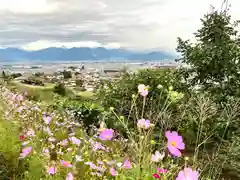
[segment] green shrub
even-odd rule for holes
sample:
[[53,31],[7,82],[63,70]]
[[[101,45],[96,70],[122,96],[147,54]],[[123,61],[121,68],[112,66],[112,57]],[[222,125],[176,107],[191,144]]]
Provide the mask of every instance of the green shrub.
[[63,73],[64,79],[68,79],[72,78],[72,73],[69,71],[64,70]]
[[44,83],[41,79],[33,77],[30,77],[21,81],[22,83],[31,85],[44,86]]
[[66,94],[66,88],[64,84],[62,83],[58,83],[54,88],[54,92],[60,95],[65,96]]
[[[120,80],[113,82],[107,81],[103,81],[98,92],[97,91],[97,96],[102,105],[105,109],[109,109],[110,107],[114,107],[118,113],[123,115],[129,119],[129,126],[131,127],[136,120],[141,118],[142,115],[150,119],[155,119],[157,122],[159,119],[159,112],[163,110],[163,109],[167,110],[166,103],[166,99],[171,100],[168,98],[169,94],[168,87],[172,86],[175,90],[181,90],[181,87],[177,77],[175,75],[173,70],[165,69],[148,69],[146,70],[142,70],[136,73],[132,74],[127,73],[122,76]],[[143,102],[141,98],[135,101],[132,97],[137,95],[137,88],[139,84],[144,84],[150,86],[149,94],[145,106],[143,115],[141,110],[143,106]],[[177,111],[177,102],[171,102],[170,105],[173,111]],[[112,124],[111,121],[115,122],[114,117],[110,117],[107,121],[107,123]],[[133,104],[135,104],[136,108],[132,108]]]

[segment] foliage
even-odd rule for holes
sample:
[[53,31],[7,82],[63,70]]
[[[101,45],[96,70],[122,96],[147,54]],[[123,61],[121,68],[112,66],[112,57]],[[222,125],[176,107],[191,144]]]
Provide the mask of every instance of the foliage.
[[89,130],[90,130],[91,127],[95,126],[99,126],[101,117],[101,115],[103,112],[103,108],[99,105],[97,103],[85,102],[78,101],[74,100],[64,99],[66,100],[60,99],[58,99],[55,103],[56,110],[57,109],[61,111],[71,111],[73,114],[75,120],[80,123],[84,125],[83,126]]
[[196,43],[192,45],[189,40],[185,41],[178,37],[178,44],[177,51],[182,54],[181,62],[188,65],[189,67],[184,67],[179,70],[180,74],[184,77],[186,83],[191,87],[198,85],[202,88],[203,91],[207,91],[216,96],[220,100],[226,99],[225,97],[234,95],[239,96],[240,94],[239,87],[240,89],[240,74],[239,76],[240,68],[240,47],[238,33],[236,29],[238,24],[238,23],[231,24],[231,17],[227,11],[219,12],[214,10],[212,13],[206,14],[202,20],[202,27],[195,33]]
[[14,79],[20,77],[23,75],[20,73],[13,73],[9,76],[12,76],[10,77]]
[[30,77],[21,81],[22,83],[31,85],[44,86],[44,84],[43,80],[42,80],[38,78],[32,77]]
[[66,88],[64,84],[65,83],[58,83],[54,88],[54,92],[60,95],[65,96],[66,94]]
[[[135,100],[138,84],[145,84],[150,87],[149,94],[146,102],[143,116],[159,121],[166,115],[157,113],[164,110],[165,114],[168,110],[170,108],[166,106],[166,98],[167,102],[171,101],[168,87],[171,87],[177,95],[177,90],[181,91],[183,87],[181,87],[177,76],[175,76],[174,70],[162,69],[148,69],[146,70],[142,70],[136,73],[132,74],[127,73],[120,78],[122,79],[112,82],[110,81],[106,82],[102,82],[100,89],[97,94],[102,105],[105,109],[109,109],[110,107],[114,107],[117,111],[119,115],[123,115],[129,119],[129,127],[131,127],[136,120],[142,117],[142,113],[141,110],[144,104],[140,99]],[[111,116],[106,122],[109,126],[117,128],[116,125],[116,120]],[[177,102],[173,102],[169,104],[174,112],[178,108],[176,105]],[[167,120],[167,116],[164,121],[172,122]],[[135,108],[131,108],[134,104]]]
[[68,79],[72,78],[72,73],[69,71],[64,70],[63,73],[64,79]]

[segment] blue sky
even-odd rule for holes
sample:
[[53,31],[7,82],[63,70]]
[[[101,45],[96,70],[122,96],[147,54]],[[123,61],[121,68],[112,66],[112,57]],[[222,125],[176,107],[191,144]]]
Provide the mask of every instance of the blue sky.
[[[0,47],[18,47],[33,50],[54,46],[59,47],[63,46],[68,47],[79,47],[83,46],[94,47],[102,46],[106,47],[115,48],[119,47],[140,50],[159,49],[169,51],[174,51],[176,44],[176,38],[179,36],[185,39],[190,39],[193,37],[192,33],[196,31],[200,26],[200,19],[205,13],[210,11],[211,4],[217,8],[221,7],[222,0],[0,0]],[[240,0],[230,0],[229,2],[232,6],[230,10],[234,20],[240,19]]]

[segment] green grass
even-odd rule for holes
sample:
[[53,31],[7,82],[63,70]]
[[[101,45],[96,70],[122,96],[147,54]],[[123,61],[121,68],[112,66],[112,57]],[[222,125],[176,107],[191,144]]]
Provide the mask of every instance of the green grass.
[[[53,83],[45,83],[45,86],[41,86],[25,84],[18,81],[11,81],[9,85],[10,87],[15,89],[19,92],[23,93],[26,92],[35,99],[37,100],[44,101],[48,101],[46,102],[53,101],[54,99],[54,94],[55,96],[54,89],[55,84]],[[76,96],[83,100],[93,100],[94,98],[94,93],[86,91],[80,91],[73,88],[67,88],[67,95],[65,95],[71,99],[75,97]]]

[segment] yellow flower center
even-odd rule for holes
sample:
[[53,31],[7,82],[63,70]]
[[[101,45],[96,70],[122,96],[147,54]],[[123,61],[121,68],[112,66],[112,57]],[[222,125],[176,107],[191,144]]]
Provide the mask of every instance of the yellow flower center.
[[176,147],[177,144],[176,141],[172,141],[172,146]]

